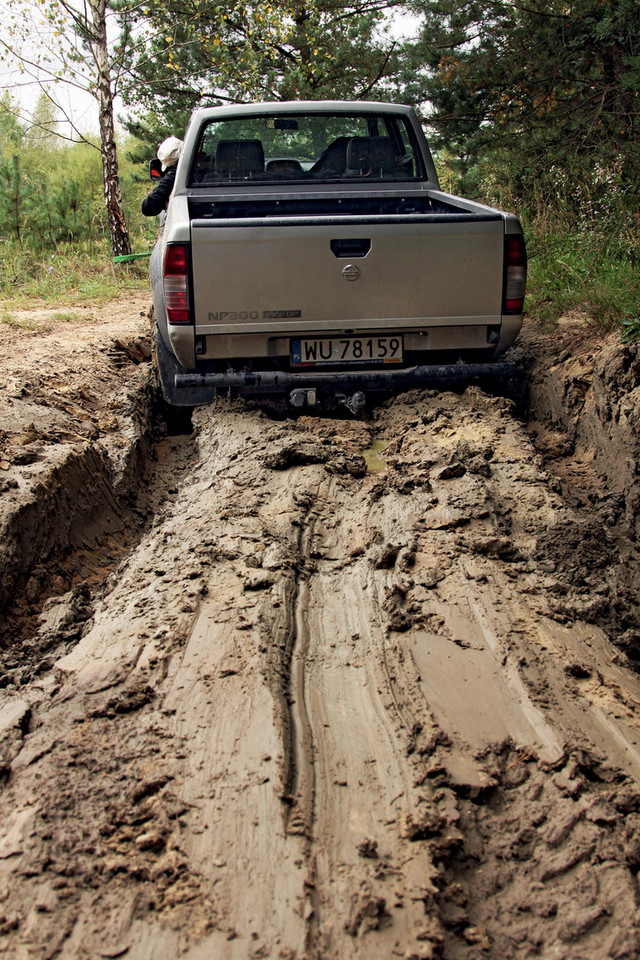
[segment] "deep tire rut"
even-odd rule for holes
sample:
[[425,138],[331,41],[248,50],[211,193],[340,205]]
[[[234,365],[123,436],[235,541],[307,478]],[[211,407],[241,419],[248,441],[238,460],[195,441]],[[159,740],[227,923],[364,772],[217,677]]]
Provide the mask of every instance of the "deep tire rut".
[[[189,453],[169,457],[156,494],[157,513],[62,657],[47,671],[0,700],[2,763],[0,866],[0,956],[24,958],[148,957],[231,960],[266,957],[282,960],[423,960],[635,958],[640,950],[637,877],[640,860],[640,682],[609,633],[620,619],[617,596],[608,587],[620,558],[604,553],[597,530],[561,492],[507,401],[470,388],[462,395],[413,392],[386,403],[366,422],[305,418],[277,423],[243,403],[220,403],[197,413]],[[599,618],[590,605],[594,557],[597,563]],[[368,449],[384,457],[383,470],[367,472]],[[637,596],[625,616],[637,617]]]

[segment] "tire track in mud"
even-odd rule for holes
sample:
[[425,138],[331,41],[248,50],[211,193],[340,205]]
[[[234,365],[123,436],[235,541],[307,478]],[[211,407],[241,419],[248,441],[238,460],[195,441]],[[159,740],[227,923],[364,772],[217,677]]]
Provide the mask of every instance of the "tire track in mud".
[[289,835],[299,835],[305,839],[304,851],[306,864],[305,897],[303,912],[305,924],[305,953],[313,956],[318,936],[318,898],[314,849],[314,838],[316,815],[316,740],[308,704],[307,680],[311,641],[309,622],[310,585],[315,573],[315,561],[311,559],[321,517],[326,508],[326,481],[320,483],[309,497],[310,507],[301,525],[298,544],[302,560],[292,604],[291,619],[293,639],[289,664],[289,732],[290,750],[287,760],[288,768],[285,780],[287,789],[287,803],[291,803],[286,816],[286,830]]
[[[400,815],[399,802],[412,796],[411,774],[401,759],[405,751],[404,720],[384,663],[384,638],[379,612],[369,598],[368,563],[345,564],[341,538],[334,535],[350,512],[344,501],[347,491],[333,478],[319,487],[302,538],[308,575],[299,586],[294,614],[297,642],[293,647],[291,682],[293,743],[297,744],[293,815],[289,821],[289,831],[306,835],[308,904],[306,949],[309,956],[365,956],[372,945],[362,941],[365,931],[378,930],[378,952],[404,951],[423,929],[424,883],[432,868],[427,860],[420,872],[420,882],[401,866],[402,859],[413,860],[393,837]],[[401,904],[389,888],[389,881],[405,890],[406,905]],[[402,908],[403,920],[391,923],[391,896],[395,900],[396,912]]]
[[[366,423],[310,419],[275,423],[241,404],[219,404],[196,415],[199,458],[189,473],[171,480],[171,495],[97,609],[92,626],[52,673],[0,700],[0,746],[4,754],[0,817],[7,826],[0,841],[0,955],[19,957],[131,957],[316,960],[328,958],[563,958],[635,957],[638,953],[637,875],[640,864],[640,684],[599,624],[586,619],[590,557],[601,556],[593,539],[579,552],[562,531],[589,531],[556,490],[508,402],[470,389],[461,396],[417,391],[387,403]],[[363,450],[384,443],[385,470],[366,473]],[[615,595],[599,593],[603,625],[616,629]],[[605,587],[618,557],[596,570]]]
[[47,377],[57,385],[63,379],[65,388],[45,387],[40,376],[20,389],[27,394],[29,426],[20,433],[26,417],[12,398],[2,397],[2,407],[12,428],[1,434],[9,461],[5,464],[10,480],[0,484],[0,493],[12,492],[0,504],[0,644],[2,665],[8,670],[22,658],[13,656],[11,647],[31,638],[43,609],[51,621],[61,619],[50,608],[67,608],[63,616],[72,619],[73,606],[87,607],[92,587],[104,582],[112,569],[130,552],[143,525],[146,505],[140,494],[145,485],[144,474],[151,449],[152,378],[143,338],[126,342],[113,340],[107,355],[118,372],[108,368],[93,385],[73,382],[82,377],[82,364],[62,377],[58,370]]
[[289,686],[287,693],[288,713],[289,718],[284,738],[289,744],[285,760],[286,768],[285,781],[287,800],[290,805],[286,819],[286,828],[288,833],[310,838],[313,829],[315,786],[314,757],[314,740],[306,704],[305,673],[310,641],[308,622],[309,590],[309,580],[313,575],[311,557],[312,546],[322,505],[322,484],[318,484],[314,494],[309,496],[310,504],[309,510],[299,523],[299,537],[297,545],[300,557],[291,604],[290,619],[291,640],[288,666]]

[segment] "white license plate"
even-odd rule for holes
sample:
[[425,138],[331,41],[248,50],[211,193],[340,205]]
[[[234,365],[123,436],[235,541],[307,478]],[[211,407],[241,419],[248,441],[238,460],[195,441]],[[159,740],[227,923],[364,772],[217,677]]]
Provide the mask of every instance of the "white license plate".
[[291,339],[291,361],[293,366],[312,366],[334,364],[398,363],[403,361],[403,338],[399,336],[392,337],[386,336],[367,337],[358,338],[300,339]]

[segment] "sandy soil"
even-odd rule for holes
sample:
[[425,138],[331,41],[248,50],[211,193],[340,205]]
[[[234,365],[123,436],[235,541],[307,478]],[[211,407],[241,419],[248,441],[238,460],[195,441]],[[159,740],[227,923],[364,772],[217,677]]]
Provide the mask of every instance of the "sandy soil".
[[394,958],[464,960],[637,958],[640,953],[637,874],[640,867],[640,629],[638,588],[640,364],[638,353],[569,319],[550,335],[530,324],[516,351],[527,389],[510,399],[470,388],[460,394],[414,391],[389,400],[361,421],[306,417],[275,421],[254,405],[224,400],[194,413],[192,434],[163,432],[149,361],[147,303],[129,301],[73,327],[57,324],[46,333],[2,332],[1,601],[5,608],[0,729],[0,957],[27,958],[369,960]]

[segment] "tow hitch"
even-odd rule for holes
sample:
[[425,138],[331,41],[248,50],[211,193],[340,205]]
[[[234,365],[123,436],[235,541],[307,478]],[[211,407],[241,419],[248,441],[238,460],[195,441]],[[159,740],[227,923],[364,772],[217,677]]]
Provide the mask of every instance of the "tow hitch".
[[352,396],[348,396],[340,394],[336,394],[336,401],[347,408],[354,416],[358,416],[364,411],[366,404],[366,399],[365,394],[361,391],[356,391]]
[[[365,394],[361,391],[357,391],[351,396],[339,392],[335,393],[331,399],[339,405],[346,407],[354,416],[359,416],[365,408],[366,404],[366,399]],[[295,409],[300,409],[305,406],[314,407],[318,404],[318,398],[316,388],[294,388],[289,395],[289,402]]]

